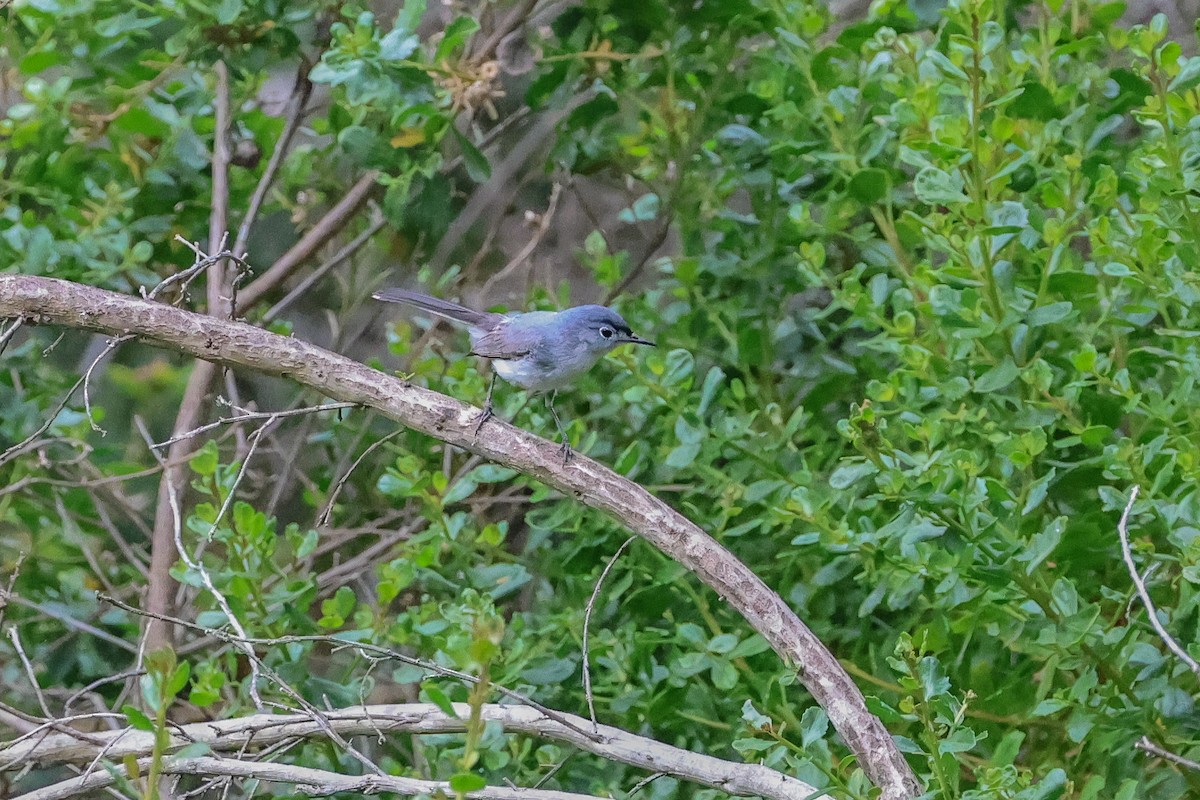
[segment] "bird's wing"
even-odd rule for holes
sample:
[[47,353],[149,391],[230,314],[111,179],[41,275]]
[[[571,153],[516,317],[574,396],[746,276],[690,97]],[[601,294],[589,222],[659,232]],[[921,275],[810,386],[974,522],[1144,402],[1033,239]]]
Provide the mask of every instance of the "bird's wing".
[[396,288],[389,288],[374,293],[373,298],[383,301],[411,305],[447,319],[486,331],[493,328],[505,319],[504,315],[490,312],[481,312],[447,301],[420,293]]
[[529,355],[537,345],[538,335],[535,331],[527,330],[511,324],[511,319],[507,319],[489,330],[472,337],[472,347],[471,354],[491,359],[512,360],[519,359]]

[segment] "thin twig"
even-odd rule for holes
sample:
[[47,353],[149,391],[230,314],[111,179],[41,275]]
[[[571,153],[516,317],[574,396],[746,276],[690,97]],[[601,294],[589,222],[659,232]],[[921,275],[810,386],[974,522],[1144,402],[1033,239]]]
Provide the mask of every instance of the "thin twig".
[[[267,647],[306,642],[321,642],[336,647],[356,650],[363,654],[390,659],[423,669],[433,674],[458,680],[471,685],[477,684],[481,680],[476,676],[451,668],[445,667],[435,662],[407,655],[384,647],[363,642],[353,642],[326,635],[294,635],[279,637],[245,637],[178,618],[153,613],[130,605],[118,599],[99,593],[99,599],[133,614],[156,619],[206,634],[226,643]],[[599,735],[577,726],[561,714],[523,694],[506,688],[494,682],[489,682],[490,686],[503,696],[533,708],[559,723],[592,740],[597,740]]]
[[666,773],[656,772],[644,778],[634,785],[626,795],[626,799],[631,798],[639,792],[643,788],[664,775]]
[[485,281],[479,293],[486,298],[492,285],[504,279],[529,258],[539,245],[550,229],[556,212],[561,193],[562,187],[561,183],[555,182],[552,187],[545,211],[540,216],[536,230],[524,247],[500,270]]
[[18,317],[13,322],[3,333],[0,333],[0,354],[1,356],[14,335],[24,324],[24,318]]
[[[185,549],[182,539],[182,514],[175,484],[171,481],[167,486],[173,525],[173,536],[177,554],[191,571],[199,575],[205,587],[213,597],[228,622],[241,637],[245,638],[246,634],[240,621],[233,612],[226,598],[216,587],[209,573],[200,561],[193,559]],[[252,646],[244,643],[240,648],[247,657],[251,670],[250,680],[248,690],[255,707],[260,710],[264,707],[258,691],[259,669],[259,662]],[[151,447],[150,451],[155,459],[162,461],[162,457]],[[139,425],[142,434],[145,439],[148,433]]]
[[21,550],[18,554],[11,574],[4,589],[0,591],[0,624],[2,624],[5,616],[7,606],[16,596],[13,591],[16,582],[20,574],[21,568],[26,557],[27,553]]
[[67,405],[75,393],[83,384],[85,379],[82,375],[67,392],[63,398],[46,418],[42,425],[22,441],[13,445],[0,454],[0,467],[23,453],[47,431],[51,428],[61,412]]
[[366,457],[376,449],[405,431],[405,428],[397,428],[368,446],[336,483],[325,506],[316,523],[319,528],[327,525],[337,498],[348,479]]
[[238,230],[233,250],[238,253],[244,253],[249,239],[249,235],[282,163],[290,148],[291,142],[303,119],[305,108],[314,86],[308,78],[309,62],[303,59],[297,69],[296,77],[288,104],[287,121],[275,145],[267,165],[255,189]]
[[1200,666],[1170,634],[1158,618],[1158,613],[1140,576],[1133,558],[1127,530],[1128,519],[1139,492],[1139,487],[1135,485],[1130,493],[1130,497],[1118,524],[1118,530],[1122,551],[1122,555],[1138,594],[1146,608],[1151,625],[1164,643],[1196,676],[1200,679]]
[[126,335],[113,338],[108,341],[103,351],[93,360],[84,373],[83,392],[83,398],[86,416],[90,426],[93,431],[105,436],[107,432],[95,422],[91,405],[89,388],[92,373],[100,362],[121,344],[134,338],[133,336]]
[[6,599],[8,603],[24,607],[61,622],[67,626],[88,634],[130,653],[136,652],[136,647],[129,642],[108,632],[70,616],[63,611],[31,601],[11,593]]
[[[211,162],[212,181],[208,248],[209,252],[224,251],[227,233],[229,202],[229,186],[228,175],[231,152],[229,144],[231,103],[229,72],[224,60],[218,60],[214,65],[216,82],[214,100],[215,126]],[[210,315],[225,317],[232,307],[224,260],[220,259],[214,263],[208,273],[207,296],[207,310]]]
[[594,606],[604,581],[618,559],[625,550],[637,537],[631,535],[618,549],[609,560],[596,582],[592,593],[586,606],[583,629],[582,656],[583,680],[590,718],[595,729],[598,725],[595,712],[590,671],[589,652],[589,628]]
[[354,403],[331,403],[282,411],[268,412],[250,412],[220,419],[216,421],[173,436],[169,439],[151,445],[156,450],[164,448],[183,440],[188,439],[225,425],[234,424],[263,419],[272,420],[326,411],[359,407]]
[[46,718],[51,718],[55,716],[50,710],[45,697],[37,680],[35,671],[25,652],[20,640],[19,634],[15,625],[10,625],[8,629],[8,636],[14,647],[25,670],[27,678],[32,686],[40,707]]
[[1147,737],[1144,736],[1134,745],[1139,749],[1191,770],[1200,772],[1200,763],[1178,755],[1162,748],[1155,744]]
[[271,322],[288,306],[307,291],[330,271],[352,256],[376,234],[386,224],[387,219],[377,207],[373,211],[373,218],[369,226],[355,238],[339,250],[335,254],[307,276],[294,288],[263,315],[262,322],[265,326]]

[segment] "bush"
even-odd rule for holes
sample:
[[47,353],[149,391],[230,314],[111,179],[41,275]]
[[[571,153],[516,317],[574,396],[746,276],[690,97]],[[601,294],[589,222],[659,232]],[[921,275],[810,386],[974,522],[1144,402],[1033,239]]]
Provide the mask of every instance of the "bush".
[[[315,208],[292,202],[308,184],[337,200],[340,170],[381,169],[389,242],[426,263],[474,186],[487,181],[497,154],[454,126],[464,93],[446,74],[480,80],[501,114],[564,112],[534,183],[616,174],[635,186],[618,219],[671,248],[658,260],[589,223],[571,235],[594,289],[619,292],[618,309],[660,349],[614,356],[558,402],[581,448],[669,500],[752,566],[844,661],[933,794],[941,798],[1178,797],[1200,787],[1200,774],[1152,762],[1140,740],[1195,758],[1195,676],[1150,626],[1122,557],[1117,521],[1138,486],[1128,525],[1135,562],[1167,629],[1193,652],[1200,605],[1197,303],[1200,299],[1200,58],[1184,58],[1161,22],[1123,30],[1116,3],[876,2],[869,18],[833,33],[823,5],[789,0],[703,5],[599,0],[566,10],[533,40],[544,51],[533,74],[508,80],[505,102],[465,58],[475,23],[464,16],[423,42],[407,5],[394,32],[358,7],[344,9],[312,79],[332,92],[328,112],[311,123],[322,137],[290,155],[269,210],[309,220]],[[210,442],[191,462],[188,535],[215,542],[204,556],[247,630],[261,636],[328,631],[405,649],[528,691],[549,706],[581,713],[580,640],[585,606],[603,566],[628,533],[532,481],[404,432],[362,460],[333,506],[334,529],[312,525],[348,465],[391,428],[360,413],[282,424],[272,436],[305,475],[251,474],[219,521],[243,466],[233,441]],[[0,220],[0,258],[17,268],[130,291],[178,268],[177,230],[194,239],[207,227],[211,60],[225,56],[243,98],[321,28],[315,6],[167,12],[96,3],[103,21],[53,14],[34,2],[12,11],[6,47],[26,94],[1,124],[14,200]],[[867,797],[870,786],[790,672],[746,624],[666,557],[636,543],[610,573],[592,623],[592,678],[602,721],[707,753],[766,763],[841,796]],[[12,491],[0,495],[0,553],[30,552],[15,589],[136,642],[137,618],[97,606],[89,547],[111,548],[107,496],[43,479],[80,480],[80,465],[59,449],[0,465]],[[182,366],[125,348],[101,385],[107,438],[75,410],[59,413],[50,433],[85,444],[93,480],[153,465],[128,418],[180,394]],[[18,442],[49,416],[80,364],[42,359],[52,335],[42,331],[6,355],[13,367],[0,377],[1,436]],[[48,683],[73,688],[129,667],[125,650],[65,630],[33,609],[9,607]],[[569,749],[490,735],[428,740],[422,757],[438,777],[473,767],[530,786]],[[487,384],[460,336],[423,351],[403,324],[391,346],[417,381],[479,403]],[[307,645],[269,655],[314,702],[355,703],[381,676],[343,664],[328,674]],[[247,710],[246,674],[228,652],[191,654],[190,703],[222,716]],[[549,785],[592,793],[638,782],[633,770],[575,759]],[[347,320],[379,282],[376,253],[319,299]],[[141,548],[156,480],[141,479],[119,528]],[[239,132],[269,153],[279,122],[256,109],[238,113]],[[223,620],[194,571],[177,566],[202,625]],[[352,556],[385,531],[365,581],[339,570],[332,553]],[[102,559],[102,582],[130,594],[143,580],[132,563]],[[470,271],[426,269],[420,277],[441,294],[470,286]],[[663,778],[641,791],[652,797],[720,796]],[[245,207],[266,159],[233,180],[234,212]],[[555,308],[569,293],[554,279],[536,287],[529,304]],[[153,60],[180,62],[178,77],[144,92]],[[426,698],[467,702],[468,688],[426,680]],[[127,108],[99,130],[89,107],[111,108],[113,85]],[[537,404],[518,421],[545,434],[554,426]],[[327,767],[334,751],[310,744],[297,761]],[[388,752],[393,770],[414,772],[407,745]],[[267,407],[281,406],[278,389],[245,385]],[[524,407],[519,393],[497,390],[508,416]],[[85,51],[77,64],[53,57],[68,41]],[[157,375],[157,384],[120,377],[135,368]],[[390,677],[405,684],[420,676],[406,666]]]

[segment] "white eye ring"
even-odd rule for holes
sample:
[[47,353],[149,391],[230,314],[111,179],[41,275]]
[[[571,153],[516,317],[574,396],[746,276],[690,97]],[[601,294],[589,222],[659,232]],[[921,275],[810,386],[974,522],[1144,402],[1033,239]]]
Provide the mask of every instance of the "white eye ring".
[[606,327],[601,327],[599,331],[600,334],[603,338],[608,339],[612,338],[615,332],[612,328]]

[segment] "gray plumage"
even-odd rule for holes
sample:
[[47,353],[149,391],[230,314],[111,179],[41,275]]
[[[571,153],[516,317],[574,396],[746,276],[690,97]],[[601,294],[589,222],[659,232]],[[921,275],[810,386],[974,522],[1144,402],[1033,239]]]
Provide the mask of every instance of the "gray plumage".
[[479,311],[416,292],[393,288],[374,293],[376,299],[410,305],[467,327],[472,343],[472,354],[492,360],[494,373],[483,412],[476,427],[476,434],[492,413],[491,397],[496,375],[521,388],[536,393],[548,393],[547,404],[563,437],[564,462],[569,459],[570,449],[566,434],[553,407],[554,392],[568,385],[614,348],[625,343],[654,346],[653,342],[635,336],[624,319],[609,308],[597,305],[584,305],[557,312],[540,311],[506,314]]

